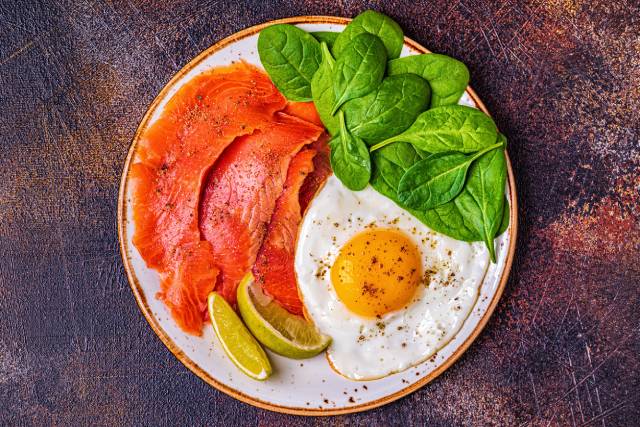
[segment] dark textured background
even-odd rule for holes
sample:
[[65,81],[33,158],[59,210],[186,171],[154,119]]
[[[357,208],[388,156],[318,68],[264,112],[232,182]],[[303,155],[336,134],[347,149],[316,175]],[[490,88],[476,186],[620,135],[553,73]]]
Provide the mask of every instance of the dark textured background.
[[[0,425],[272,425],[527,425],[639,426],[640,422],[640,11],[637,1],[479,1],[475,0],[393,1],[204,1],[87,1],[49,2],[0,0]],[[433,50],[455,56],[470,66],[473,84],[507,137],[518,185],[520,226],[516,258],[505,293],[486,330],[459,362],[431,384],[393,404],[365,413],[329,419],[306,419],[258,410],[212,389],[181,365],[156,337],[137,308],[120,260],[116,228],[116,206],[119,177],[132,136],[149,103],[172,75],[200,51],[233,32],[270,19],[308,14],[353,16],[369,6],[395,17],[409,36]]]

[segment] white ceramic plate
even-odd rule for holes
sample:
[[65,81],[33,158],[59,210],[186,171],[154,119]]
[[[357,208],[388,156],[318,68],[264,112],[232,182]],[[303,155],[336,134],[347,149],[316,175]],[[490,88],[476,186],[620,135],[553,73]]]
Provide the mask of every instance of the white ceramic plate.
[[[265,382],[254,381],[241,373],[224,354],[210,325],[206,326],[202,337],[195,337],[184,333],[175,324],[166,308],[155,296],[160,287],[157,273],[147,267],[132,243],[134,227],[128,182],[130,165],[135,163],[138,139],[142,131],[159,117],[167,101],[186,82],[201,72],[240,59],[260,66],[257,50],[258,33],[261,29],[275,23],[287,23],[297,25],[306,31],[341,31],[350,20],[343,18],[314,16],[291,18],[267,23],[246,29],[223,40],[206,50],[176,74],[153,102],[141,123],[132,144],[123,172],[119,196],[118,223],[122,256],[131,286],[141,310],[157,335],[182,363],[210,385],[242,401],[270,410],[305,415],[329,415],[367,410],[395,400],[426,384],[448,368],[466,349],[481,331],[494,309],[505,286],[514,251],[517,225],[517,208],[513,175],[509,162],[509,179],[506,192],[510,200],[510,228],[497,241],[497,263],[490,266],[483,281],[475,306],[461,329],[453,339],[430,359],[411,369],[377,380],[357,382],[346,379],[331,370],[323,354],[311,359],[301,361],[293,360],[269,353],[275,374]],[[407,38],[401,56],[428,52],[425,48]],[[470,87],[461,102],[487,111]]]

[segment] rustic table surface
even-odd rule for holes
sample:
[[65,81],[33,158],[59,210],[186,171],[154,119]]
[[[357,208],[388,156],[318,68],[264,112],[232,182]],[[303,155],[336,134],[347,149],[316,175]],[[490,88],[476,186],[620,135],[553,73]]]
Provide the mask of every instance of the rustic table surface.
[[[383,425],[549,425],[636,426],[640,424],[640,10],[638,1],[521,0],[346,1],[104,1],[73,0],[54,2],[0,0],[0,425]],[[182,366],[156,337],[136,306],[120,259],[116,229],[116,208],[119,178],[131,139],[148,105],[173,74],[203,49],[240,29],[272,19],[298,15],[354,16],[369,6],[384,12],[399,21],[407,34],[430,49],[462,59],[471,69],[472,83],[507,136],[517,182],[520,223],[516,256],[506,291],[487,328],[464,356],[433,383],[395,403],[369,412],[332,418],[302,418],[263,411],[239,402],[210,387]]]

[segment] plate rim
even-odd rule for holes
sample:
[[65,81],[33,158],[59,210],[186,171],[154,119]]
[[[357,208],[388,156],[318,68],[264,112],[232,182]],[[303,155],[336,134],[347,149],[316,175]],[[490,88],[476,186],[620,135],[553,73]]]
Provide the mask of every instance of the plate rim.
[[[351,18],[317,15],[304,15],[273,20],[248,27],[220,40],[201,52],[175,73],[149,105],[136,130],[131,142],[123,168],[119,186],[117,206],[117,226],[120,252],[130,286],[137,304],[145,319],[159,339],[182,364],[202,380],[216,389],[238,400],[259,408],[286,414],[309,416],[331,416],[365,411],[385,405],[412,393],[435,379],[456,362],[482,332],[492,315],[505,289],[510,273],[515,251],[518,227],[518,207],[515,180],[510,159],[505,149],[506,154],[510,203],[510,240],[503,272],[491,302],[467,339],[438,367],[412,384],[391,394],[363,404],[337,409],[294,407],[278,405],[255,398],[232,388],[214,379],[180,349],[166,333],[152,314],[141,287],[134,273],[126,237],[126,229],[127,215],[125,206],[131,162],[142,132],[146,127],[154,111],[177,82],[207,57],[231,43],[254,34],[267,27],[276,24],[349,24]],[[466,91],[480,110],[490,115],[486,107],[471,86],[467,86]],[[424,54],[432,52],[406,35],[403,43]]]

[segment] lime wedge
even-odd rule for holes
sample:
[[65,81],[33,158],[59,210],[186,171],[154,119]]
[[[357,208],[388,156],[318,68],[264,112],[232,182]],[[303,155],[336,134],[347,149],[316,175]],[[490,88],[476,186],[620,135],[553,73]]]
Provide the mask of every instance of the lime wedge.
[[213,291],[208,297],[208,308],[211,321],[215,332],[228,356],[237,367],[245,374],[254,379],[262,381],[268,378],[272,374],[272,369],[268,358],[263,349],[247,329],[240,318],[222,296]]
[[253,275],[249,272],[241,282],[237,291],[238,307],[243,320],[255,337],[265,346],[275,352],[289,358],[300,359],[312,357],[323,351],[331,341],[330,337],[320,334],[312,323],[299,316],[290,313],[271,298],[263,293],[259,286],[255,285]]

